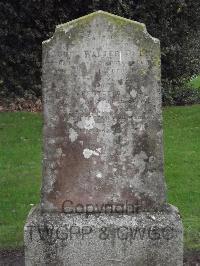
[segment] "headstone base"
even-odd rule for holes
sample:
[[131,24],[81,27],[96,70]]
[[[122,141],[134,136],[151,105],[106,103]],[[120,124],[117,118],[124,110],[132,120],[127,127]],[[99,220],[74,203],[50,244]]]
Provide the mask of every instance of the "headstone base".
[[137,214],[128,215],[122,214],[76,214],[54,213],[42,213],[39,206],[32,209],[29,215],[25,228],[25,266],[46,265],[62,265],[77,266],[81,265],[96,266],[105,266],[116,265],[125,266],[132,265],[136,266],[143,265],[154,266],[158,265],[167,266],[178,266],[183,265],[183,231],[182,224],[177,209],[169,204],[163,212],[145,212]]

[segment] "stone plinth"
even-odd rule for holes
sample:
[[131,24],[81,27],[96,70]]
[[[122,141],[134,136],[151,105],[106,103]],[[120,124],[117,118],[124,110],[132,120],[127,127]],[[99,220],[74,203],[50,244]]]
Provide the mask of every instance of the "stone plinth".
[[70,266],[74,265],[79,266],[83,265],[94,266],[109,266],[113,265],[126,266],[183,266],[182,226],[179,215],[173,206],[169,206],[162,212],[150,213],[146,212],[135,215],[122,215],[94,214],[87,216],[84,214],[74,214],[68,215],[60,213],[56,213],[42,214],[38,208],[34,209],[30,214],[25,229],[25,252],[26,266],[45,265],[63,265]]

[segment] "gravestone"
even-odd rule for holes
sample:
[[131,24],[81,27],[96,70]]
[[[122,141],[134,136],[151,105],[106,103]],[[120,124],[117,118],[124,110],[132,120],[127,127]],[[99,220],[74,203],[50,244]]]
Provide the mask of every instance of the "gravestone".
[[178,211],[175,207],[167,204],[163,167],[163,152],[160,77],[160,50],[159,41],[148,34],[144,24],[122,18],[102,11],[99,11],[57,27],[54,36],[43,43],[43,87],[44,121],[43,175],[41,199],[41,203],[30,212],[25,228],[25,249],[26,265],[171,265],[182,265],[182,226]]

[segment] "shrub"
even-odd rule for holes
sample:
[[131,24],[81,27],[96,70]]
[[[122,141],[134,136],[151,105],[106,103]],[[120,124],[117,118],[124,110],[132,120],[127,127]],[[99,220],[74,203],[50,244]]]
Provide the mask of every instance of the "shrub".
[[165,81],[165,86],[163,86],[163,91],[162,95],[163,97],[163,101],[164,105],[183,105],[196,104],[200,104],[200,88],[194,87],[192,85],[189,80],[177,80],[177,82],[172,84],[172,81]]
[[159,38],[161,42],[162,58],[162,77],[164,86],[170,81],[172,86],[175,84],[174,80],[179,76],[179,81],[189,77],[196,73],[200,67],[200,45],[198,38],[200,35],[199,27],[200,23],[200,4],[199,0],[135,0],[131,1],[127,0],[72,0],[50,0],[46,1],[40,0],[0,0],[0,35],[1,39],[0,48],[0,94],[10,96],[16,95],[21,96],[32,94],[37,97],[41,95],[41,45],[42,41],[52,36],[56,25],[66,22],[89,13],[95,10],[100,9],[141,22],[145,23],[150,34],[155,37]]

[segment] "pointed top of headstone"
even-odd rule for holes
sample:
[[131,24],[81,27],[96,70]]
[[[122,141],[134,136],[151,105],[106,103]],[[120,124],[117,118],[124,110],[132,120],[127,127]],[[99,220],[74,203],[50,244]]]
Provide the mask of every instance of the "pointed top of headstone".
[[65,26],[70,24],[76,24],[78,22],[85,21],[85,20],[89,21],[95,18],[100,16],[106,18],[111,20],[109,21],[112,21],[116,23],[119,22],[119,24],[122,23],[131,24],[129,23],[137,25],[144,29],[145,27],[146,29],[145,24],[134,21],[129,19],[112,14],[111,13],[100,10],[99,10],[97,11],[96,11],[87,15],[83,16],[79,18],[68,22],[57,26],[57,28]]
[[[132,27],[137,28],[137,30],[143,32],[146,36],[146,38],[148,38],[152,39],[155,43],[159,43],[159,40],[151,36],[147,31],[145,24],[122,17],[100,10],[94,12],[89,14],[73,20],[56,26],[55,35],[57,31],[58,32],[63,31],[66,33],[69,32],[72,28],[88,26],[86,25],[90,24],[94,19],[98,18],[102,18],[108,22],[117,26],[118,30],[122,29],[124,32],[124,28],[127,27],[131,26]],[[53,38],[50,38],[50,39],[43,42],[43,43],[47,43]]]

